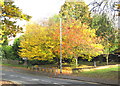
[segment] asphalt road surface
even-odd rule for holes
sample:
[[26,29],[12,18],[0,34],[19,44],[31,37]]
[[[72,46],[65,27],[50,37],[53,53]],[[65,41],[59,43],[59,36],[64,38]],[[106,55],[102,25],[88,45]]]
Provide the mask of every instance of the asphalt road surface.
[[2,74],[1,72],[0,76],[2,76],[2,80],[6,80],[16,82],[20,84],[22,84],[26,86],[26,85],[29,86],[35,86],[33,85],[37,86],[35,85],[39,86],[43,85],[44,86],[55,86],[53,85],[58,86],[84,86],[82,85],[87,86],[109,86],[107,85],[102,85],[97,83],[89,82],[82,81],[72,80],[67,79],[53,78],[47,76],[41,75],[36,75],[28,73],[18,72],[17,72],[12,69],[8,68],[8,69],[3,67],[2,70]]

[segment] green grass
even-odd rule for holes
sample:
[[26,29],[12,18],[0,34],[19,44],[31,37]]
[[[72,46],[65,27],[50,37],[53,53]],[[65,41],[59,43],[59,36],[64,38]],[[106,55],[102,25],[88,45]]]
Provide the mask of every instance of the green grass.
[[6,66],[17,67],[28,67],[24,65],[19,65],[9,64],[3,64],[1,65]]
[[2,61],[0,59],[0,65],[2,65]]
[[[108,79],[113,80],[117,80],[118,78],[118,71],[120,71],[120,70],[117,69],[120,69],[120,66],[116,66],[116,67],[107,68],[103,69],[92,70],[90,71],[86,71],[75,73],[73,73],[73,75],[78,76],[86,77],[99,78]],[[5,66],[18,67],[24,67],[22,68],[28,67],[24,65],[20,65],[6,64],[1,64]],[[58,65],[54,64],[49,64],[51,65],[39,65],[39,67],[47,67],[48,68],[55,67]],[[89,67],[89,64],[83,63],[85,64],[80,64],[83,65],[88,65]],[[69,63],[68,65],[67,63],[68,67],[72,68],[74,67],[70,67]]]
[[[81,61],[80,63],[79,61],[79,65],[84,65],[93,66],[93,62],[85,62]],[[96,64],[98,66],[105,66],[106,64],[106,62],[101,62],[101,63],[97,61]],[[109,62],[109,66],[110,65],[118,64],[118,62]]]
[[114,79],[114,80],[118,79],[118,72],[119,70],[117,69],[120,69],[120,66],[115,67],[103,69],[95,70],[88,71],[80,72],[74,75],[81,76],[90,77],[99,78],[110,79]]

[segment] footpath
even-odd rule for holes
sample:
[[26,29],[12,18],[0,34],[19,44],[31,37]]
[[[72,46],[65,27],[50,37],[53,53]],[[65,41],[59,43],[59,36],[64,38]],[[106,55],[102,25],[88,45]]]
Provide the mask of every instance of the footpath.
[[78,76],[69,75],[61,74],[51,74],[40,71],[39,72],[37,71],[33,71],[26,68],[14,67],[6,66],[2,66],[2,70],[14,71],[17,72],[24,73],[28,73],[36,75],[46,76],[54,78],[70,79],[72,80],[85,81],[93,83],[98,83],[110,86],[120,86],[119,78],[118,80],[103,79],[97,78],[84,77]]

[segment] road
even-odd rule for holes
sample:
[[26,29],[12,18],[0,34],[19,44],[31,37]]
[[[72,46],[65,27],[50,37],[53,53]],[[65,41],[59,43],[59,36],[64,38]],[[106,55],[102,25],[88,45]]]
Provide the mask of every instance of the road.
[[33,86],[33,83],[35,86],[35,84],[39,86],[43,85],[44,83],[44,86],[45,86],[46,83],[46,86],[50,85],[61,86],[79,86],[83,85],[88,86],[101,86],[100,84],[91,82],[80,81],[74,80],[65,79],[55,78],[48,77],[48,76],[32,74],[28,73],[18,72],[14,71],[14,69],[8,68],[3,67],[2,70],[1,77],[2,75],[2,80],[14,81],[15,82],[26,85],[31,86]]

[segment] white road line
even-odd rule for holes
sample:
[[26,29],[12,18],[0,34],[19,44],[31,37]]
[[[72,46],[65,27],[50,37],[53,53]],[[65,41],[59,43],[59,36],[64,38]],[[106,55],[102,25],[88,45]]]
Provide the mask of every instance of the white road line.
[[24,77],[20,77],[22,78],[30,80],[30,78]]
[[9,75],[13,77],[17,77],[19,76],[13,75]]
[[39,79],[31,79],[34,81],[39,81]]
[[52,83],[55,84],[60,84],[58,83]]
[[42,80],[40,81],[47,82],[49,81]]
[[41,80],[41,81],[49,83],[51,83],[51,81]]

